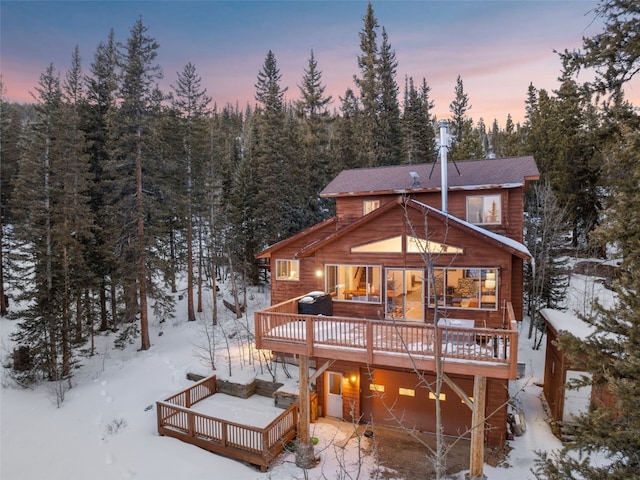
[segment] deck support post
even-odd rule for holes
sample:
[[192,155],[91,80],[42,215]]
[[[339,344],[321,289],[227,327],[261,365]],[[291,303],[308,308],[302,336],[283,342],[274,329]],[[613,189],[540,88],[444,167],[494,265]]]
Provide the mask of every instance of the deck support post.
[[295,458],[296,464],[299,468],[307,469],[315,467],[315,457],[313,444],[310,437],[310,406],[309,383],[309,357],[306,355],[300,355],[299,360],[299,405],[298,428],[298,439],[296,447],[296,454]]
[[486,398],[486,377],[477,375],[474,378],[472,422],[470,453],[470,471],[466,478],[471,479],[486,479],[483,473],[484,455],[485,410]]

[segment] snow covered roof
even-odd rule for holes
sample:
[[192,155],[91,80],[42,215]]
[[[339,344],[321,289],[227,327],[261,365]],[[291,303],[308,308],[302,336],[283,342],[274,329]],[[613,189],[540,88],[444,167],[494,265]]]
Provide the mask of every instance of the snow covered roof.
[[[440,167],[431,163],[414,165],[400,165],[344,170],[327,185],[320,194],[323,197],[333,197],[387,193],[392,194],[412,192],[437,191],[441,190]],[[539,171],[532,156],[458,161],[448,163],[448,190],[476,190],[492,188],[515,188],[523,185],[528,181],[539,179]]]
[[580,339],[584,340],[596,330],[593,327],[579,318],[573,313],[560,311],[554,309],[547,308],[540,310],[540,313],[547,322],[558,332],[568,332]]

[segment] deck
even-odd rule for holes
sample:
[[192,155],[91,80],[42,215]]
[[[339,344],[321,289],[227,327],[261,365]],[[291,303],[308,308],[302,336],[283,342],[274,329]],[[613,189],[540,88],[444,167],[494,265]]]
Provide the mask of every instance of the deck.
[[212,452],[256,465],[264,472],[289,442],[295,438],[298,419],[298,405],[293,404],[276,417],[270,424],[263,428],[239,424],[194,411],[191,407],[216,393],[216,376],[211,376],[196,383],[191,387],[157,403],[157,421],[159,434],[172,437],[197,446]]
[[508,379],[517,379],[517,359],[518,337],[517,325],[511,304],[507,305],[508,320],[506,329],[464,327],[464,322],[449,321],[447,326],[387,320],[383,321],[358,318],[297,314],[298,298],[294,298],[254,313],[256,348],[320,358],[342,360],[372,365],[435,371],[435,360],[438,356],[442,361],[444,372],[451,374],[476,375],[493,378]]

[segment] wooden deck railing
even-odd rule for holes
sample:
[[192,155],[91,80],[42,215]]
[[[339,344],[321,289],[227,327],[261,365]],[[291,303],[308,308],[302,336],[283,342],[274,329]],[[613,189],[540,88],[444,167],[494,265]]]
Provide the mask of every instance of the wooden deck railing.
[[293,404],[285,410],[272,422],[264,428],[243,425],[195,412],[188,407],[216,393],[216,377],[212,376],[205,379],[163,401],[156,402],[158,429],[159,434],[169,436],[198,446],[209,451],[253,464],[258,465],[263,472],[267,470],[272,461],[280,454],[288,443],[295,438],[298,418],[298,405]]
[[330,358],[378,365],[435,370],[435,356],[442,358],[445,372],[511,379],[517,378],[517,355],[518,335],[515,316],[511,304],[507,305],[508,324],[506,329],[447,327],[401,321],[385,321],[333,316],[321,316],[297,314],[297,297],[257,312],[254,317],[257,348],[311,356],[321,358]]

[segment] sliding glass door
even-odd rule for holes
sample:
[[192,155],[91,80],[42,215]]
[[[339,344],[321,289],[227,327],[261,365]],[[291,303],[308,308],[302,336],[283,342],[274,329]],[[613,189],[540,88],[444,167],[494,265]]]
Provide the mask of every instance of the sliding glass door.
[[386,318],[416,321],[424,321],[424,309],[423,307],[424,295],[423,269],[386,269]]

